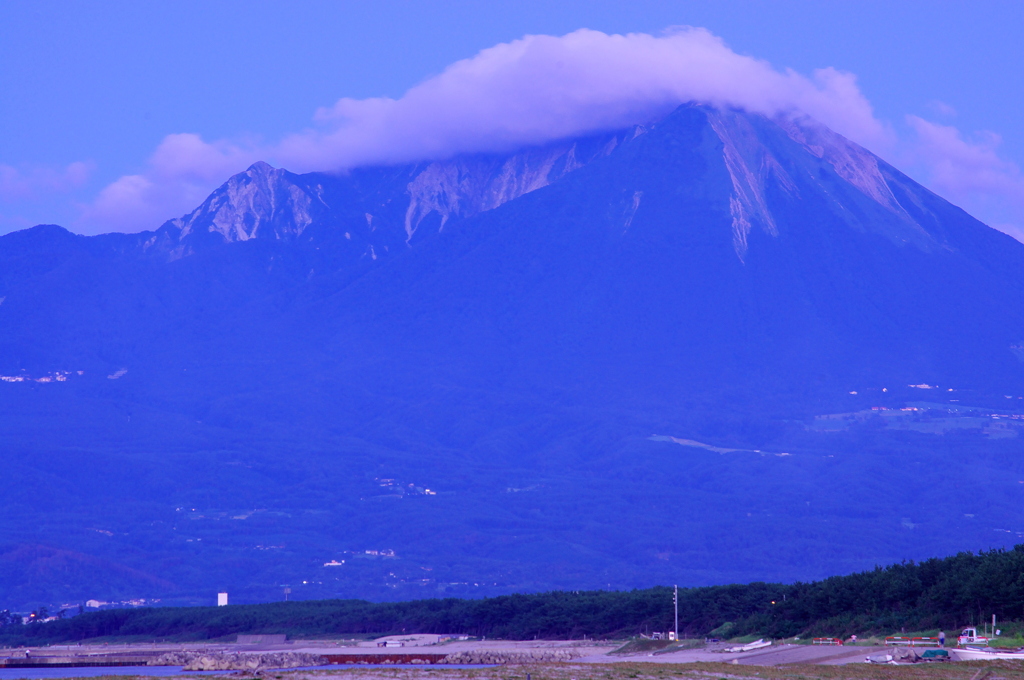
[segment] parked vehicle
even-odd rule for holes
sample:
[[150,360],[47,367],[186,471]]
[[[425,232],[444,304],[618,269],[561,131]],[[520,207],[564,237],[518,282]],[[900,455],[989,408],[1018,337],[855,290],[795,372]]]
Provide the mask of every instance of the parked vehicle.
[[968,627],[963,630],[958,638],[958,646],[975,645],[988,645],[990,641],[989,637],[978,635],[976,627]]

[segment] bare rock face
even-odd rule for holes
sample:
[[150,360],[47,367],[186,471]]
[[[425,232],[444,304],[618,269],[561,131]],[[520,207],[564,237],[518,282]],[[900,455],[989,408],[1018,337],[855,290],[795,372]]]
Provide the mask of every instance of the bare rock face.
[[[756,227],[768,235],[778,239],[780,224],[771,204],[781,202],[775,196],[794,202],[810,194],[829,195],[834,193],[835,179],[873,203],[885,218],[864,220],[863,213],[851,209],[837,201],[833,208],[840,218],[855,228],[874,231],[898,244],[911,243],[924,250],[934,246],[936,242],[899,201],[884,173],[878,157],[813,120],[780,117],[772,121],[731,110],[708,110],[707,122],[721,143],[721,155],[733,186],[730,200],[734,249],[741,261],[746,259],[750,231]],[[780,132],[798,145],[802,154],[778,144]],[[836,178],[821,175],[823,166]]]
[[252,165],[246,172],[233,176],[192,213],[174,221],[181,231],[181,236],[185,237],[197,228],[220,234],[227,242],[244,241],[258,237],[282,238],[300,235],[313,220],[311,206],[326,207],[322,200],[289,180],[287,171],[274,168],[262,161]]
[[639,133],[634,130],[560,142],[505,154],[479,154],[401,166],[361,168],[341,173],[311,173],[300,175],[259,162],[228,179],[191,213],[171,220],[143,239],[142,250],[179,259],[213,245],[244,242],[256,239],[320,244],[342,240],[360,256],[373,260],[409,245],[412,240],[436,235],[455,220],[473,217],[548,185],[591,162],[609,155],[625,138]]
[[453,217],[467,218],[498,207],[521,196],[546,186],[586,164],[611,153],[624,135],[620,133],[605,136],[590,145],[584,145],[574,141],[554,144],[539,148],[529,149],[507,156],[471,156],[430,163],[407,185],[408,202],[404,226],[409,240],[426,217],[435,212],[440,219],[439,231]]

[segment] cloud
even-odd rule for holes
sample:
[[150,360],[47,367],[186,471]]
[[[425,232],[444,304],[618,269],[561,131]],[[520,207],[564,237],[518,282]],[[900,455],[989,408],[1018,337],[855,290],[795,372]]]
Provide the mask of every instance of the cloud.
[[817,70],[810,78],[790,70],[779,72],[766,62],[732,52],[721,39],[701,28],[679,28],[659,37],[645,34],[609,35],[594,30],[579,30],[564,36],[534,35],[483,50],[474,57],[454,63],[442,73],[409,90],[401,99],[341,99],[332,107],[318,111],[315,119],[324,127],[288,137],[275,149],[275,157],[293,169],[310,170],[439,158],[465,152],[500,151],[580,134],[615,129],[656,119],[684,102],[694,101],[738,107],[773,115],[783,112],[803,112],[859,142],[875,146],[887,144],[890,135],[856,85],[855,76],[829,68]]
[[203,201],[211,191],[228,177],[260,158],[262,152],[257,148],[224,141],[209,143],[196,134],[183,133],[166,136],[150,158],[144,173],[123,176],[104,188],[92,204],[84,207],[82,216],[76,226],[95,227],[107,231],[136,231],[155,228],[168,219],[188,211]]
[[964,140],[958,128],[930,122],[917,116],[909,115],[906,120],[918,136],[917,153],[927,161],[933,175],[932,182],[943,190],[956,195],[963,195],[975,192],[1005,194],[1024,202],[1024,179],[1018,166],[1001,158],[996,151],[1002,139],[993,132],[979,132],[979,139],[973,142]]
[[34,200],[47,195],[57,193],[66,193],[82,186],[87,182],[94,168],[93,163],[81,162],[74,162],[60,169],[48,166],[34,166],[20,169],[10,165],[0,164],[0,200],[6,201],[27,200]]
[[931,122],[911,114],[905,118],[918,137],[911,148],[912,158],[924,167],[924,181],[933,189],[950,200],[962,204],[968,211],[995,217],[992,225],[1024,242],[1024,175],[1018,165],[1001,157],[997,151],[1002,139],[993,132],[979,132],[974,140],[966,140],[957,128]]

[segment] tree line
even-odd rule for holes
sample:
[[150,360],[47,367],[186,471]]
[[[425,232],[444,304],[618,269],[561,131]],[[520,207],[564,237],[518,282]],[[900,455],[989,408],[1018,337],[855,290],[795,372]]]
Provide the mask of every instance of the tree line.
[[[105,610],[54,621],[20,624],[20,617],[0,616],[0,645],[42,644],[108,637],[129,639],[204,640],[249,633],[283,633],[296,637],[421,633],[454,633],[510,639],[557,638],[620,638],[673,628],[673,600],[671,587],[625,591],[565,591],[511,595],[475,600],[453,598],[375,603],[359,600],[317,600],[217,607],[147,608]],[[755,634],[779,638],[802,634],[838,636],[906,630],[950,629],[996,616],[1002,621],[1024,620],[1024,544],[1008,550],[1001,549],[898,564],[809,583],[759,583],[679,589],[679,633],[699,638],[727,626],[730,635]]]

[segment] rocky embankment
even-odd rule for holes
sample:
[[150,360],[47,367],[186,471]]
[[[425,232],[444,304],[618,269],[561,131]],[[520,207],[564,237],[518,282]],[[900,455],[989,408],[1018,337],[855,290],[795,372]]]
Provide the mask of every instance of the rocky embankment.
[[212,653],[182,651],[167,653],[149,661],[147,665],[172,666],[182,665],[184,671],[247,670],[278,669],[325,665],[329,662],[324,656],[313,654],[286,652],[254,654],[226,653]]
[[468,650],[450,654],[438,663],[449,664],[465,664],[469,665],[484,664],[524,664],[571,661],[581,656],[577,650],[563,649],[525,649],[523,650]]

